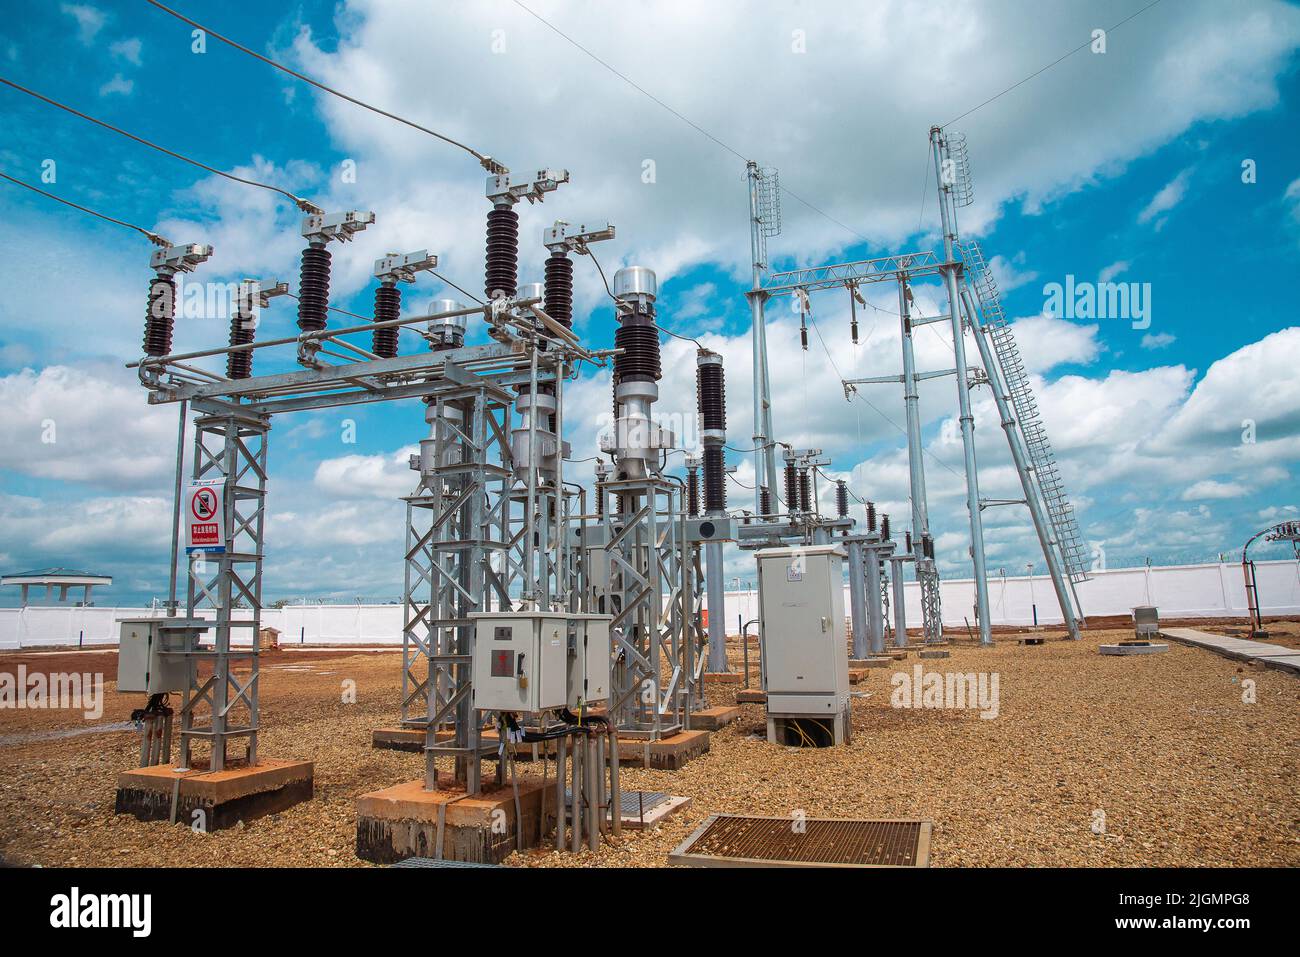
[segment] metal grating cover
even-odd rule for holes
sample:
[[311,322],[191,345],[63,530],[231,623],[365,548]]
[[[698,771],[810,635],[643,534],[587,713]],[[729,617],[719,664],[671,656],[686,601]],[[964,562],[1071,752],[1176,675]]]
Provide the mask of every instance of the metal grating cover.
[[[620,804],[622,815],[636,817],[641,813],[648,812],[669,800],[671,796],[665,792],[639,791],[620,791]],[[572,797],[572,792],[566,789],[566,808],[571,807]]]
[[398,868],[498,868],[503,865],[422,857],[411,857],[394,863],[389,867]]
[[791,817],[760,817],[720,814],[711,816],[669,856],[669,863],[696,866],[749,866],[928,867],[932,822],[919,820],[863,820],[803,819],[799,828]]

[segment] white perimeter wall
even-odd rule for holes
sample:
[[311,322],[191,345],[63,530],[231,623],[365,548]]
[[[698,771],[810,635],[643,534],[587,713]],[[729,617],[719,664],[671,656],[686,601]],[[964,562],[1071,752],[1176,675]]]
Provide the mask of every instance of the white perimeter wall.
[[[1127,615],[1135,605],[1155,604],[1163,617],[1246,617],[1247,611],[1244,585],[1240,564],[1205,564],[1100,571],[1077,589],[1086,616]],[[283,645],[310,644],[401,643],[402,607],[397,605],[309,605],[263,610],[262,626],[279,629]],[[162,613],[148,608],[87,607],[28,607],[24,609],[0,608],[0,648],[11,649],[38,646],[116,644],[118,632],[117,619]],[[1061,615],[1048,577],[990,579],[991,618],[994,624],[1025,625],[1032,623],[1035,604],[1039,623],[1060,623]],[[1300,615],[1300,563],[1293,561],[1257,562],[1259,590],[1264,615]],[[971,579],[941,582],[944,623],[955,629],[965,628],[964,617],[974,622],[974,591]],[[739,633],[739,622],[757,618],[757,596],[752,592],[727,592],[727,632]],[[909,625],[920,625],[919,595],[915,582],[904,583]],[[849,606],[846,586],[845,607]]]

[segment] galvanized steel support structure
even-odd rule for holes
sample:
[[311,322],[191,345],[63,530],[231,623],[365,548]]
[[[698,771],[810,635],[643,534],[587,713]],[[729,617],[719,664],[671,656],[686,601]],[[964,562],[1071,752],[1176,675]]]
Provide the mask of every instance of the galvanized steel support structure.
[[604,486],[618,504],[603,515],[600,560],[607,570],[604,613],[612,615],[611,637],[614,647],[613,692],[610,708],[621,735],[656,740],[687,727],[688,715],[702,699],[703,657],[698,576],[693,549],[685,544],[685,513],[678,501],[677,487],[672,481],[658,477],[606,481]]
[[964,468],[977,618],[981,645],[992,646],[984,539],[976,462],[973,415],[971,409],[963,324],[958,291],[958,266],[955,261],[957,191],[960,187],[954,168],[956,161],[938,127],[931,129],[931,144],[938,187],[945,261],[941,271],[948,300],[948,309],[952,335],[959,416],[964,458]]
[[[223,488],[223,552],[192,552],[189,563],[186,618],[196,618],[200,609],[214,609],[211,649],[199,647],[187,651],[188,681],[182,699],[180,729],[181,767],[193,767],[194,744],[205,741],[210,747],[209,769],[219,771],[226,767],[232,740],[245,738],[247,763],[257,763],[259,701],[258,697],[261,594],[269,416],[233,411],[196,417],[192,477],[195,482],[211,482]],[[211,664],[206,676],[200,664]],[[235,635],[245,638],[236,644]]]

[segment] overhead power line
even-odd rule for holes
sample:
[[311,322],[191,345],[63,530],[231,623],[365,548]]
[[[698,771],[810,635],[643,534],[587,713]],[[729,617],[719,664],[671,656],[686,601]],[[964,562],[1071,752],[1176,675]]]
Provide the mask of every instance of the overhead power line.
[[170,245],[168,239],[134,224],[108,216],[89,208],[70,201],[4,173],[0,171],[0,177],[8,181],[63,204],[96,217],[107,222],[134,230],[145,236],[150,242],[163,247]]
[[[1045,72],[1094,43],[1091,35],[1088,40],[1059,57],[1055,60],[973,107],[944,124],[945,128],[968,116]],[[1111,33],[1157,5],[1162,0],[1154,0],[1132,14],[1105,30],[1107,34]]]
[[[809,314],[808,319],[826,356],[829,363],[842,384],[848,385],[851,395],[856,397],[865,404],[881,418],[903,434],[907,434],[906,429],[893,420],[865,397],[857,387],[847,384],[836,363],[811,314]],[[922,452],[954,475],[958,474],[950,465],[923,447]],[[845,394],[845,402],[851,402],[850,394]]]
[[[139,232],[156,245],[164,248],[172,244],[168,239],[134,224],[108,216],[97,211],[70,201],[0,171],[0,178],[21,186],[43,196],[113,224],[125,227]],[[363,316],[332,305],[326,305],[328,310],[364,321],[369,321],[371,317]],[[464,292],[461,288],[447,279],[435,273],[444,282]],[[289,293],[290,298],[298,299],[297,295]],[[470,294],[466,293],[480,303],[478,299]]]
[[453,282],[434,270],[430,269],[429,272],[444,283],[460,292],[480,305],[486,305],[482,300],[459,285]]
[[203,170],[242,184],[253,186],[279,193],[289,199],[302,211],[313,214],[318,214],[322,212],[320,208],[288,191],[275,186],[232,174],[210,166],[136,135],[116,126],[82,112],[31,89],[0,76],[1,83],[78,117]]
[[549,21],[518,0],[512,0],[516,5],[556,34],[642,94],[683,122],[739,159],[743,162],[749,161],[746,156],[663,101],[565,33]]
[[206,26],[155,0],[145,0],[151,5],[234,48],[318,89],[368,110],[425,133],[456,147],[472,155],[486,171],[498,175],[508,173],[508,168],[492,158],[453,138],[386,110],[372,105],[324,84],[304,74],[298,72]]
[[[513,0],[515,5],[541,23],[550,30],[640,93],[708,139],[743,162],[750,162],[748,157],[671,106],[640,85],[519,0]],[[869,242],[866,236],[842,222],[782,184],[779,188],[793,199],[819,215],[865,242]]]

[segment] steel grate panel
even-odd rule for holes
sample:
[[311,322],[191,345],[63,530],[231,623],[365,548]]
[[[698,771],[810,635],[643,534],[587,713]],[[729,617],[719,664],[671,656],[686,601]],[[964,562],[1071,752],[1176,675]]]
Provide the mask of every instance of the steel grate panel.
[[928,867],[931,822],[919,820],[873,820],[803,819],[801,832],[795,829],[796,820],[788,817],[757,817],[721,814],[712,816],[670,855],[669,863],[702,866],[830,866],[853,867]]
[[503,865],[495,864],[421,857],[411,857],[394,863],[390,866],[394,868],[498,868]]
[[[648,812],[669,800],[671,796],[667,792],[637,791],[620,791],[620,804],[622,815],[636,817],[642,812]],[[572,792],[566,789],[565,796],[566,808],[571,807],[572,797]]]

